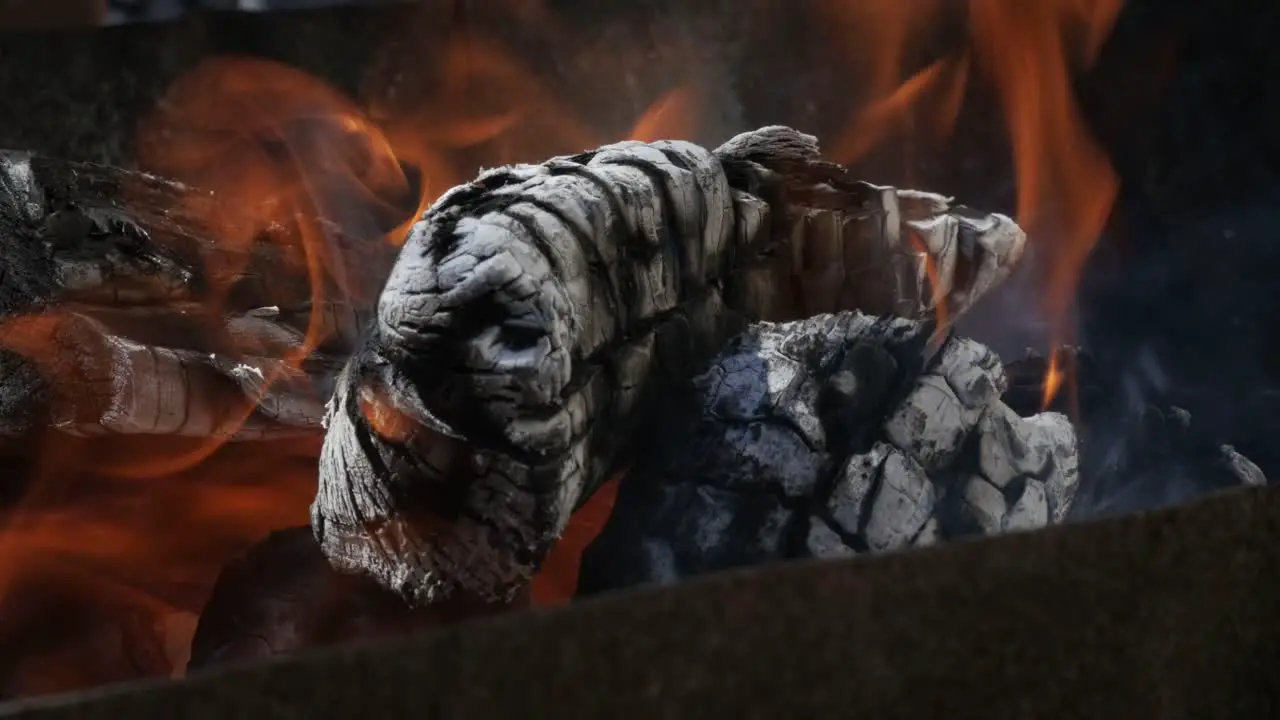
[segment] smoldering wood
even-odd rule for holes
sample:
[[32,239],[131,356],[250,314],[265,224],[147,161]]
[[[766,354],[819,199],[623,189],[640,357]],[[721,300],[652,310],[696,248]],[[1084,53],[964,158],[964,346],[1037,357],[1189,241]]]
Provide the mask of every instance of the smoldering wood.
[[[71,434],[161,434],[248,439],[317,432],[333,376],[357,340],[368,303],[343,296],[330,276],[318,293],[329,300],[314,308],[305,255],[291,229],[272,224],[251,244],[234,248],[208,222],[227,228],[262,221],[204,191],[150,175],[101,165],[66,162],[25,152],[0,152],[0,246],[7,263],[0,281],[0,320],[4,325],[1,390],[5,421],[0,427],[8,438],[23,436],[43,421]],[[336,249],[326,269],[348,261],[383,275],[395,249],[375,238],[349,236],[329,223]],[[308,324],[323,340],[313,353],[303,350]],[[281,359],[306,355],[299,366]]]
[[958,538],[1041,528],[1066,518],[1078,487],[1077,437],[1068,419],[1057,412],[1021,417],[1001,400],[1009,385],[1000,359],[983,345],[951,334],[937,346],[929,323],[843,312],[789,323],[755,325],[732,341],[673,408],[656,440],[662,452],[642,454],[623,481],[611,517],[581,559],[580,596],[636,585],[677,582],[705,573],[796,558],[825,558],[900,550]]
[[621,143],[541,164],[498,168],[442,196],[411,233],[387,281],[368,343],[340,377],[330,411],[313,522],[325,554],[340,569],[367,574],[418,604],[435,603],[459,589],[492,601],[525,585],[575,508],[636,451],[645,451],[653,424],[663,422],[662,407],[744,323],[758,319],[792,319],[826,311],[859,308],[913,317],[938,315],[942,302],[953,319],[1001,281],[1020,256],[1026,236],[1009,217],[977,212],[935,194],[871,185],[821,158],[816,139],[786,127],[770,127],[735,137],[714,152],[687,142]]
[[[642,454],[623,482],[623,491],[602,534],[583,557],[579,597],[639,583],[672,582],[711,571],[797,558],[830,557],[917,547],[959,537],[1035,529],[1063,520],[1077,489],[1075,434],[1064,416],[1052,412],[1021,419],[1000,401],[1008,386],[1000,360],[982,345],[952,335],[937,345],[931,323],[844,313],[783,324],[761,323],[735,339],[663,419],[664,431],[654,439],[661,451]],[[328,564],[308,527],[274,533],[224,570],[203,610],[192,647],[190,671],[347,641],[396,635],[513,607],[456,597],[416,610],[369,578],[334,571]]]

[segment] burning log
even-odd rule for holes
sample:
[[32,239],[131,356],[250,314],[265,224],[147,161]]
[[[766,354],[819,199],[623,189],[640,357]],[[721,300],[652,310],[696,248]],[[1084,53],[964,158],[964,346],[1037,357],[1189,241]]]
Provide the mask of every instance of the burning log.
[[928,323],[844,313],[781,324],[760,323],[735,339],[701,376],[660,437],[663,453],[643,454],[623,485],[608,524],[583,556],[579,592],[589,594],[644,583],[675,582],[697,574],[791,558],[828,557],[894,550],[959,537],[1038,528],[1065,518],[1079,485],[1075,433],[1065,415],[1047,412],[1022,418],[1000,400],[1008,385],[1000,359],[979,343],[951,336],[936,346]]
[[786,320],[850,308],[910,317],[955,317],[1003,279],[1020,256],[1025,237],[1009,217],[975,212],[938,195],[871,185],[854,179],[848,169],[822,160],[815,139],[787,128],[772,127],[738,136],[713,152],[684,142],[623,143],[542,164],[498,168],[444,195],[413,230],[387,280],[367,342],[341,375],[329,411],[312,524],[326,556],[339,569],[366,574],[414,604],[437,603],[458,590],[485,600],[501,600],[523,587],[578,506],[615,470],[649,447],[652,429],[667,421],[666,404],[730,337],[754,320]]
[[[688,378],[748,320],[795,318],[848,307],[912,317],[954,317],[1002,279],[1022,251],[1023,235],[1007,217],[978,213],[933,194],[869,185],[819,157],[815,139],[785,128],[768,128],[736,138],[714,152],[686,143],[622,143],[579,156],[495,170],[443,197],[412,234],[380,300],[380,323],[347,369],[329,411],[329,432],[313,519],[320,546],[339,570],[365,574],[417,604],[433,604],[430,622],[499,607],[522,589],[576,506],[633,454]],[[320,402],[341,359],[352,351],[370,305],[341,291],[344,266],[374,275],[390,265],[388,246],[334,227],[319,250],[251,211],[190,187],[136,172],[9,152],[2,157],[4,240],[16,259],[3,284],[8,372],[4,395],[16,433],[43,419],[69,434],[143,434],[244,439],[318,430]],[[297,616],[293,632],[268,643],[273,653],[341,637],[295,630],[322,626],[338,607],[386,606],[384,593],[298,559],[299,546],[273,537],[238,570],[230,568],[209,608],[195,666],[255,652],[233,638],[264,633],[258,626],[220,623],[221,608],[260,608],[269,598],[340,595],[341,603],[286,603],[254,617]],[[406,628],[422,619],[408,612],[373,613],[372,626]],[[292,563],[301,569],[257,590],[246,580]],[[228,246],[224,225],[251,226],[253,242]],[[403,544],[360,553],[401,532]],[[470,446],[471,458],[457,453],[453,440]]]
[[[142,434],[248,439],[317,432],[332,378],[354,346],[366,310],[358,300],[335,290],[332,279],[316,282],[317,276],[340,274],[344,262],[384,277],[395,249],[328,223],[329,255],[321,257],[297,237],[296,229],[266,222],[250,208],[235,207],[197,189],[144,174],[99,165],[65,162],[26,153],[0,152],[0,247],[8,263],[0,282],[0,317],[5,325],[0,343],[0,406],[5,410],[0,437],[20,437],[41,419],[73,435]],[[227,227],[236,227],[256,240],[240,247],[224,242]]]

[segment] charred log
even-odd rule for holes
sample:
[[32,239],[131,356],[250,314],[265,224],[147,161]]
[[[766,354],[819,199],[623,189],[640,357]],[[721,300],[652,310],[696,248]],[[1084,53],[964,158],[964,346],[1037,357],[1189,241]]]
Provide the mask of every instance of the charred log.
[[737,339],[692,384],[660,439],[661,453],[645,454],[623,482],[610,520],[583,557],[579,593],[588,594],[644,583],[669,583],[708,572],[793,558],[828,557],[889,551],[961,537],[1033,529],[1064,519],[1077,490],[1076,436],[1065,416],[1051,412],[1022,418],[1000,400],[1008,384],[998,357],[979,343],[951,336],[936,346],[928,323],[844,313],[791,323],[755,325]]
[[312,523],[325,553],[338,568],[370,575],[415,603],[437,602],[459,589],[486,599],[501,598],[526,584],[574,509],[647,442],[653,426],[665,423],[662,404],[749,320],[790,319],[851,307],[919,318],[945,303],[953,318],[1004,277],[1021,254],[1025,236],[1009,217],[973,211],[938,195],[871,185],[821,158],[815,138],[774,126],[736,137],[714,152],[685,142],[621,143],[572,157],[493,170],[443,196],[412,232],[388,279],[367,343],[342,374],[331,406]]
[[273,533],[222,571],[200,616],[192,642],[188,673],[227,663],[243,662],[351,641],[393,637],[471,617],[505,611],[523,603],[490,606],[482,603],[453,602],[416,610],[409,609],[401,598],[366,578],[335,572],[322,554],[309,527],[299,527]]
[[[314,288],[307,264],[314,261],[292,227],[262,226],[259,242],[229,247],[219,234],[229,227],[257,229],[263,221],[247,209],[232,206],[205,192],[146,174],[98,165],[66,162],[27,153],[4,152],[0,154],[0,250],[7,261],[0,282],[0,347],[5,352],[0,363],[0,436],[12,439],[30,431],[40,418],[71,434],[168,434],[195,437],[230,434],[240,439],[317,432],[332,376],[355,344],[365,310],[332,287]],[[331,276],[346,262],[384,276],[394,252],[375,238],[350,236],[330,223],[332,248],[323,261]],[[313,353],[303,343],[308,329],[325,339]],[[332,298],[317,307],[315,297]]]

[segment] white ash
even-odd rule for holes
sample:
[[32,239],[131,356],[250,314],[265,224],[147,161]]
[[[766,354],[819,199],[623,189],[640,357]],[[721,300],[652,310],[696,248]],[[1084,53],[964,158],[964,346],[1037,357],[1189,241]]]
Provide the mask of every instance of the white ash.
[[[609,523],[583,557],[580,590],[588,594],[643,583],[667,582],[738,566],[805,557],[828,557],[899,550],[965,536],[1032,530],[1063,520],[1077,489],[1077,438],[1067,418],[1053,412],[1019,418],[999,398],[1007,383],[1000,361],[988,348],[970,340],[948,336],[935,352],[927,325],[907,320],[843,313],[790,323],[754,325],[693,382],[686,411],[694,429],[667,436],[663,457],[643,460],[625,479]],[[752,438],[753,452],[744,453],[744,437]]]

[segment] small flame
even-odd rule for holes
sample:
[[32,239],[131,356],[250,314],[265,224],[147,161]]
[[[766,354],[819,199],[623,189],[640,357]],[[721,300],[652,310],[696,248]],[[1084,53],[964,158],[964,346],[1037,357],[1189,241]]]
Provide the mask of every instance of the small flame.
[[1055,350],[1050,357],[1043,383],[1041,405],[1041,410],[1048,410],[1052,405],[1063,385],[1066,377],[1061,367],[1060,351]]
[[950,321],[946,296],[941,290],[938,267],[925,242],[916,233],[909,233],[909,238],[913,248],[924,260],[927,279],[932,296],[931,300],[936,326],[932,340],[936,343],[940,342],[945,337]]
[[642,114],[628,134],[628,139],[644,142],[652,142],[664,139],[679,139],[692,137],[696,132],[699,114],[697,98],[691,86],[684,86],[664,94]]

